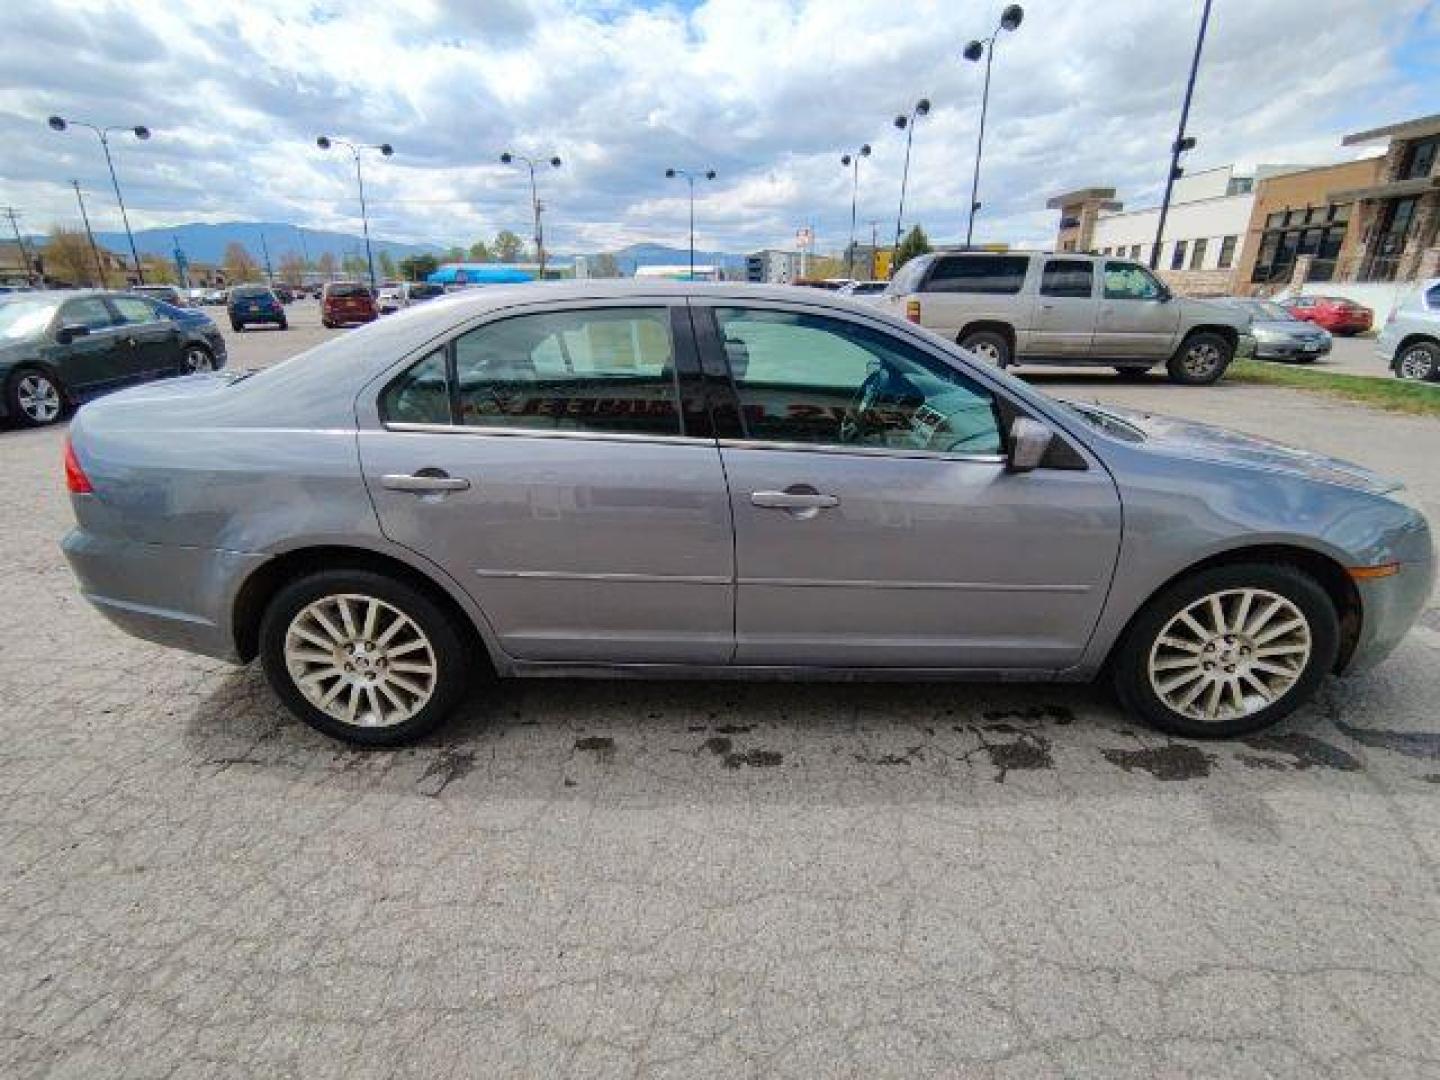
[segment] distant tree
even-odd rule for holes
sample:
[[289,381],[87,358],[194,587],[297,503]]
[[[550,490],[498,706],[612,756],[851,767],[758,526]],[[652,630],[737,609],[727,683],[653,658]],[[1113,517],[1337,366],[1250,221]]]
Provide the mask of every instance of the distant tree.
[[341,259],[341,269],[345,276],[349,277],[362,278],[368,280],[369,266],[365,258],[351,251]]
[[442,259],[446,263],[460,263],[467,261],[467,253],[466,249],[458,245],[452,245],[444,250]]
[[498,261],[502,263],[516,263],[524,252],[524,243],[512,230],[504,229],[497,234],[493,241],[492,248]]
[[100,274],[86,234],[80,230],[56,226],[50,232],[43,251],[43,257],[47,276],[65,284],[89,286],[105,286],[109,283],[100,279]]
[[380,274],[386,279],[394,279],[397,275],[397,270],[395,261],[390,252],[386,250],[382,250],[378,260]]
[[622,276],[619,264],[615,256],[610,253],[600,253],[588,259],[588,268],[589,276],[595,278],[618,278]]
[[306,268],[304,260],[294,252],[287,252],[281,257],[278,268],[278,274],[281,281],[288,285],[295,286],[302,284]]
[[316,268],[324,277],[328,281],[333,280],[337,271],[337,260],[333,253],[325,250],[316,261]]
[[174,265],[170,260],[162,256],[151,254],[141,255],[141,263],[144,273],[144,277],[147,284],[179,284],[178,274]]
[[258,280],[261,273],[261,267],[245,246],[238,242],[230,242],[226,247],[223,258],[223,269],[227,282],[235,284]]
[[904,237],[896,250],[892,270],[892,274],[911,258],[930,252],[932,249],[924,230],[917,223]]
[[468,255],[469,261],[477,263],[489,263],[493,261],[493,257],[489,248],[486,244],[484,240],[478,240],[471,245],[468,251]]
[[439,261],[437,257],[431,254],[426,253],[404,257],[398,264],[399,273],[407,281],[422,281],[439,268]]

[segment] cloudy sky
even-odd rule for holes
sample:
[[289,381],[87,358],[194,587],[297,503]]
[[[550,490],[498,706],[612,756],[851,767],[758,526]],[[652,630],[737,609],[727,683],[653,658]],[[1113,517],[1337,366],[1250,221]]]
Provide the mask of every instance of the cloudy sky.
[[[30,230],[76,221],[71,177],[87,189],[97,229],[120,227],[99,147],[87,132],[51,133],[44,119],[53,112],[102,124],[149,124],[153,140],[114,137],[114,157],[135,227],[198,221],[267,220],[359,231],[349,155],[315,148],[321,132],[395,146],[393,158],[366,163],[374,235],[397,240],[468,243],[506,226],[529,235],[526,178],[497,162],[502,149],[565,160],[542,176],[548,246],[557,251],[603,250],[636,241],[685,242],[684,183],[663,178],[666,166],[718,170],[696,193],[699,245],[735,250],[792,243],[797,225],[812,225],[823,249],[839,248],[849,231],[850,181],[839,154],[870,142],[858,189],[863,233],[876,218],[882,238],[893,233],[905,141],[891,121],[923,95],[935,105],[916,133],[906,217],[940,240],[962,238],[984,67],[961,60],[963,43],[992,29],[1003,4],[995,0],[722,0],[640,3],[611,0],[408,0],[389,2],[175,0],[122,3],[30,0],[0,9],[0,203],[19,207]],[[1046,196],[1079,185],[1112,184],[1131,207],[1156,200],[1199,20],[1201,0],[1027,0],[1023,27],[998,42],[976,239],[1040,243],[1053,235],[1056,215],[1043,209]],[[1189,166],[1339,160],[1341,135],[1440,109],[1440,0],[1216,0],[1190,127],[1200,144]]]

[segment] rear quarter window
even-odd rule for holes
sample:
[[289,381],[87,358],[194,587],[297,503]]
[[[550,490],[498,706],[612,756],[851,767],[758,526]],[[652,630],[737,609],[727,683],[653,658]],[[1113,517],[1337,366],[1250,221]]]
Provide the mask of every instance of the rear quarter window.
[[924,292],[1002,295],[1012,295],[1021,292],[1030,261],[1027,256],[1003,256],[955,255],[938,258],[925,286]]

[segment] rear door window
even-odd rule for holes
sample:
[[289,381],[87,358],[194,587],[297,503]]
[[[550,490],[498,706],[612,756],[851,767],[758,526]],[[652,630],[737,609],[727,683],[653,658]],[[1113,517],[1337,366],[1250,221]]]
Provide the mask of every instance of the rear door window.
[[129,325],[136,325],[156,321],[160,318],[153,303],[147,300],[135,297],[112,297],[112,302],[123,323]]
[[1093,264],[1087,260],[1050,259],[1046,262],[1043,270],[1040,291],[1041,296],[1080,298],[1091,298],[1093,286]]
[[1015,294],[1020,292],[1029,266],[1029,258],[1024,256],[953,255],[938,258],[924,288],[926,292],[985,294]]
[[116,321],[109,308],[102,298],[94,296],[67,300],[61,308],[60,326],[82,325],[92,330],[104,329],[116,325]]

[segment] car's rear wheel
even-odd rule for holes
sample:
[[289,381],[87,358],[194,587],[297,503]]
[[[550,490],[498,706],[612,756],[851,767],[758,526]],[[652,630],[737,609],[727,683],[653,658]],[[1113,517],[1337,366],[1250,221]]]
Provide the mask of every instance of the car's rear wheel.
[[958,342],[961,347],[970,351],[986,361],[1002,369],[1011,365],[1012,353],[1009,342],[1003,334],[992,330],[977,330],[963,335]]
[[12,373],[5,386],[7,413],[26,426],[43,426],[57,422],[63,413],[65,401],[64,393],[58,381],[46,372],[32,368],[21,368]]
[[239,333],[244,330],[244,324],[235,320],[231,320],[232,331]]
[[1215,567],[1182,579],[1153,599],[1135,620],[1116,654],[1113,671],[1116,690],[1127,709],[1156,728],[1189,737],[1227,737],[1269,727],[1307,701],[1334,664],[1339,644],[1339,619],[1330,597],[1312,577],[1291,566],[1272,562]]
[[283,317],[279,320],[278,327],[281,330],[288,330],[288,320]]
[[361,745],[388,746],[409,742],[440,724],[461,698],[468,680],[466,649],[450,616],[427,595],[404,582],[367,570],[339,570],[314,573],[284,586],[267,607],[260,629],[261,659],[269,682],[293,715],[328,735]]
[[185,374],[196,374],[210,372],[215,370],[214,357],[208,349],[201,345],[193,344],[185,348],[183,359],[183,370]]
[[1395,366],[1396,373],[1401,379],[1429,381],[1440,381],[1440,345],[1424,341],[1411,344],[1405,347],[1397,358]]
[[1228,368],[1234,353],[1234,345],[1221,334],[1205,331],[1201,331],[1188,336],[1174,356],[1167,362],[1167,370],[1171,381],[1187,385],[1210,385],[1219,380]]

